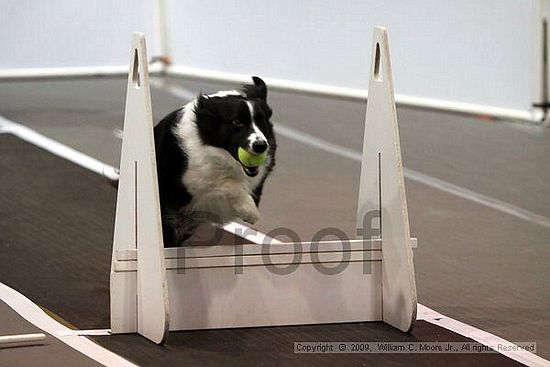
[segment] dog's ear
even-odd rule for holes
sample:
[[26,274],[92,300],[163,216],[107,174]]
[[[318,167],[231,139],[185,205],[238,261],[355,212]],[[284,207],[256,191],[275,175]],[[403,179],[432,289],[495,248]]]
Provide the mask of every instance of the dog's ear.
[[197,97],[197,103],[195,107],[195,112],[197,116],[213,116],[217,115],[217,110],[215,105],[209,97],[200,93]]
[[254,76],[252,78],[254,84],[258,89],[260,96],[263,100],[267,100],[267,87],[265,83],[260,77]]
[[267,87],[264,81],[260,78],[256,76],[251,77],[255,85],[244,85],[243,90],[246,95],[248,99],[260,99],[267,102]]

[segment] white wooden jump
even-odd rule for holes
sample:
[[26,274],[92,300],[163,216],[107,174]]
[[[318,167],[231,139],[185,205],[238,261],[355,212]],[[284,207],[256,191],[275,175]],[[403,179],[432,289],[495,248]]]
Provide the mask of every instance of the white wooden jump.
[[[274,244],[270,245],[246,244],[239,248],[225,245],[164,248],[162,237],[145,38],[141,33],[134,34],[128,83],[111,272],[111,327],[113,333],[139,333],[156,343],[164,343],[170,330],[182,330],[373,321],[383,321],[405,332],[413,329],[417,303],[412,248],[417,242],[410,235],[387,35],[385,28],[377,27],[374,31],[371,72],[370,77],[357,215],[357,228],[362,229],[366,218],[374,217],[379,231],[378,237],[351,240],[346,250],[341,242],[332,241]],[[340,264],[345,265],[340,272],[323,271]]]

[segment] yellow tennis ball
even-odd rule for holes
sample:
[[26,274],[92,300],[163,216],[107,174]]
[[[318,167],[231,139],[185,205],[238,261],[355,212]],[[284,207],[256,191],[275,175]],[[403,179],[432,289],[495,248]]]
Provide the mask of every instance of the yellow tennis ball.
[[239,160],[244,166],[249,167],[257,167],[264,163],[267,157],[267,151],[264,152],[259,154],[254,154],[249,152],[241,147],[239,147],[238,150],[238,156]]

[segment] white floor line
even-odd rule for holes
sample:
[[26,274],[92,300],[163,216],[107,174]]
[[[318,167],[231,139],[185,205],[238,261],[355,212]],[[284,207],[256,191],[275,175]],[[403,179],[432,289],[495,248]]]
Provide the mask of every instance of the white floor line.
[[542,358],[533,353],[520,349],[516,351],[504,351],[495,349],[497,345],[506,346],[514,346],[514,344],[497,336],[471,326],[441,314],[425,306],[418,303],[417,320],[423,320],[474,340],[482,344],[490,347],[500,353],[514,360],[529,366],[544,367],[550,367],[550,361]]
[[[550,218],[540,215],[516,206],[453,184],[421,173],[410,169],[404,168],[404,173],[405,177],[411,180],[453,195],[510,215],[523,220],[548,228],[550,228]],[[359,162],[361,162],[362,153],[327,141],[278,123],[274,123],[277,134],[317,149]]]
[[118,173],[113,167],[85,154],[46,136],[34,130],[0,116],[0,130],[6,132],[12,133],[21,139],[33,144],[56,155],[68,160],[84,168],[111,179],[118,177]]
[[49,316],[33,302],[17,291],[1,283],[0,284],[0,299],[25,319],[39,328],[48,333],[77,351],[106,366],[127,367],[136,367],[136,365],[114,353],[102,347],[84,336],[79,335],[78,331],[72,330],[56,321]]
[[[548,228],[550,228],[550,218],[546,217],[516,206],[453,184],[449,182],[408,169],[404,167],[404,175],[408,179],[479,204],[529,222]],[[279,122],[274,122],[274,127],[277,134],[311,147],[349,159],[360,162],[362,158],[362,153],[358,151],[342,146],[333,143],[284,125]],[[181,98],[186,101],[196,96],[192,92],[184,88],[173,85],[167,85],[161,81],[150,84],[156,88],[166,90],[173,95]]]
[[[493,349],[499,353],[526,365],[536,367],[550,367],[550,362],[530,352],[524,350],[512,351],[504,351],[495,349],[497,345],[515,346],[515,344],[490,333],[486,332],[441,314],[423,305],[418,304],[417,313],[417,320],[422,320],[441,327],[476,341]],[[241,235],[244,233],[249,233],[253,235],[245,237],[248,240],[259,245],[263,244],[265,239],[269,237],[259,231],[240,223],[233,222],[224,226],[224,229],[237,235]]]

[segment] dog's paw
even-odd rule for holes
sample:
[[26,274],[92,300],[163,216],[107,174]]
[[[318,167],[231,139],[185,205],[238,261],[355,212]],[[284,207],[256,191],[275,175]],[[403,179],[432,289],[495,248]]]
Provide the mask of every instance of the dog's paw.
[[253,203],[248,203],[241,206],[237,208],[236,213],[237,211],[237,216],[243,220],[244,221],[250,224],[253,224],[259,220],[260,214],[259,210],[258,209],[254,203],[252,202]]
[[243,217],[242,220],[250,224],[252,224],[256,223],[259,219],[259,215],[255,216]]

